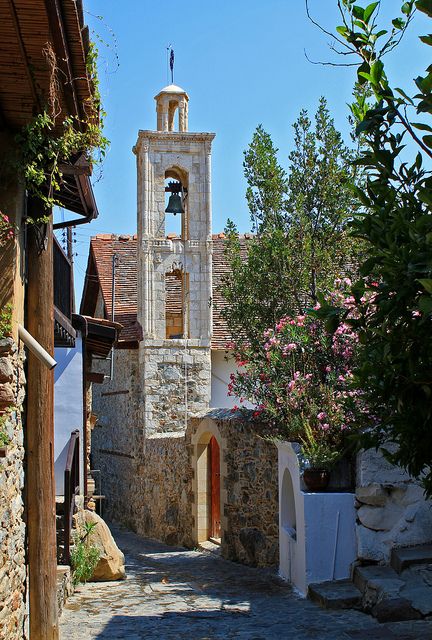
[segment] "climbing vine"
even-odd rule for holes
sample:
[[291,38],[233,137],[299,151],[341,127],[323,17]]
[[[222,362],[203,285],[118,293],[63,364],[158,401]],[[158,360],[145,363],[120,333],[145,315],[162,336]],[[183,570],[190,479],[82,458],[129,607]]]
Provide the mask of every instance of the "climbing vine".
[[86,64],[87,73],[92,89],[92,95],[83,105],[84,117],[68,116],[59,125],[58,120],[61,111],[59,107],[59,86],[55,56],[51,48],[47,48],[46,56],[51,72],[49,103],[42,113],[35,116],[16,137],[21,150],[19,168],[23,175],[28,193],[42,203],[43,212],[37,220],[27,219],[31,223],[42,223],[47,222],[53,206],[61,204],[58,198],[62,183],[62,164],[72,162],[83,153],[91,166],[101,162],[105,156],[109,143],[108,139],[103,135],[103,130],[105,113],[102,107],[97,70],[97,49],[94,43],[90,43]]

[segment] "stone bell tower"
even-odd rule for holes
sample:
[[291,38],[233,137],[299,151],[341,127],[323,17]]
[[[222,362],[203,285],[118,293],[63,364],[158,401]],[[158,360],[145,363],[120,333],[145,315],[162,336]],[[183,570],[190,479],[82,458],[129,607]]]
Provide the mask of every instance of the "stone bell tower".
[[[156,95],[157,131],[140,130],[134,152],[137,158],[138,200],[138,318],[143,330],[143,340],[140,344],[141,396],[142,417],[146,436],[185,430],[188,418],[208,409],[211,385],[210,350],[212,327],[211,155],[212,133],[193,133],[188,131],[188,95],[182,88],[172,84],[163,89]],[[170,233],[174,223],[175,231]]]

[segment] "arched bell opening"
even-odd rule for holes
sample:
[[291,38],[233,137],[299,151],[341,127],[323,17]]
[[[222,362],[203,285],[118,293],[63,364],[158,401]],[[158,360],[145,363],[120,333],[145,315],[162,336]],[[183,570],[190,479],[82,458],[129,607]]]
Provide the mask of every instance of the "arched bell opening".
[[188,176],[187,172],[177,167],[169,168],[165,173],[165,236],[172,238],[178,237],[184,240],[188,238]]

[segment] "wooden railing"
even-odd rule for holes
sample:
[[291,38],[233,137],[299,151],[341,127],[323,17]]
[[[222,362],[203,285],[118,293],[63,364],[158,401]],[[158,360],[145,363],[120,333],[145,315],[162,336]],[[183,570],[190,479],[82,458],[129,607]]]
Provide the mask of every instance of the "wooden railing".
[[80,438],[78,430],[72,432],[70,437],[64,474],[64,558],[66,563],[70,564],[70,543],[73,518],[75,507],[75,500],[80,490],[79,447],[79,442]]
[[71,262],[64,252],[54,235],[53,252],[54,293],[54,305],[70,322],[73,311],[73,275]]

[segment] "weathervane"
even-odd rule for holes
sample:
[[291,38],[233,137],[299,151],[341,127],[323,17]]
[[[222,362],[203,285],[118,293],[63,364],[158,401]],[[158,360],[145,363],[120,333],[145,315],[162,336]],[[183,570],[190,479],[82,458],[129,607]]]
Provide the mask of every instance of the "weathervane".
[[169,66],[171,75],[171,84],[174,84],[174,61],[175,57],[174,54],[174,50],[171,45],[170,43],[167,48],[167,77],[168,75],[168,64],[169,62]]

